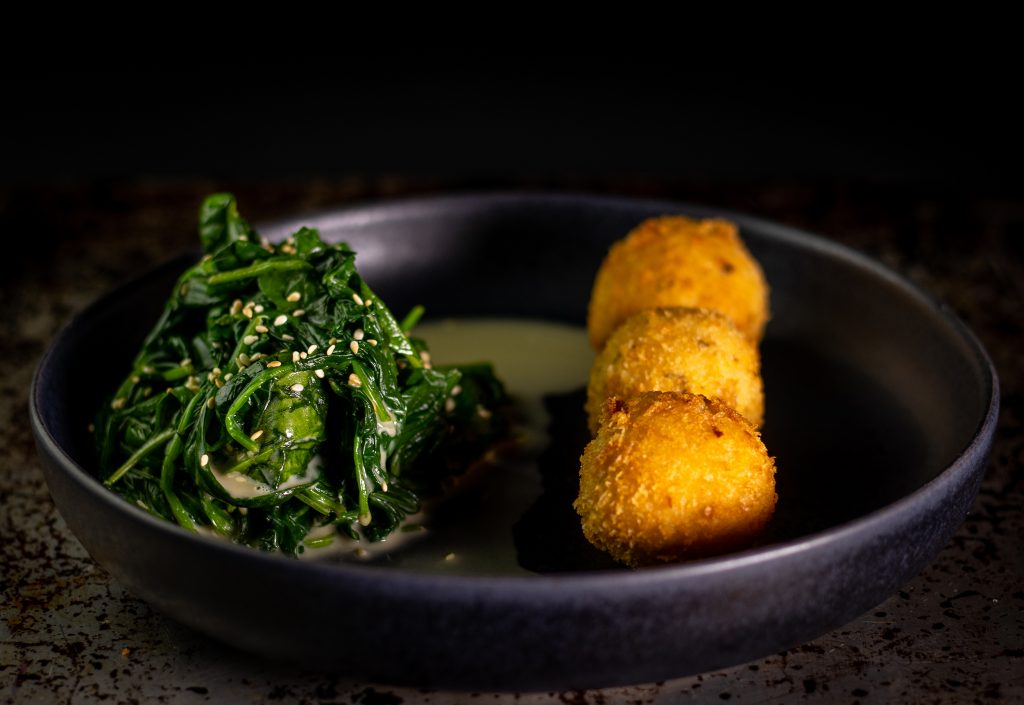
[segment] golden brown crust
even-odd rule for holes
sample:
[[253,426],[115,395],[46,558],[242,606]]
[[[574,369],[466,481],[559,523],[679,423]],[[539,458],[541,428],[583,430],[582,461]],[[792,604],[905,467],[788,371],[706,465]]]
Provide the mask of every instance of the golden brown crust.
[[723,315],[707,309],[683,308],[656,308],[635,313],[616,329],[594,361],[588,386],[587,411],[591,433],[598,433],[606,397],[629,398],[646,391],[679,391],[719,398],[740,413],[758,429],[763,421],[764,400],[758,349]]
[[649,308],[678,306],[708,308],[719,311],[731,319],[740,331],[755,343],[759,341],[768,318],[768,288],[762,271],[742,242],[734,224],[720,219],[695,220],[684,216],[664,216],[646,220],[611,248],[596,276],[588,311],[588,329],[593,347],[599,351],[617,326],[632,313]]
[[574,505],[581,518],[584,533],[590,542],[625,564],[637,566],[711,554],[742,547],[764,528],[773,513],[776,501],[773,458],[769,457],[757,431],[741,416],[722,402],[697,395],[672,392],[648,392],[628,400],[612,398],[597,437],[587,446],[581,459],[580,492]]

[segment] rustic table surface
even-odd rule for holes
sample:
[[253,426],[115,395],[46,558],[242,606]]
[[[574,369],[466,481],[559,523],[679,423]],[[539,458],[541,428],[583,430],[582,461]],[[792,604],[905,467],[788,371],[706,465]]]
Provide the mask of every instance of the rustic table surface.
[[[487,184],[384,178],[333,178],[249,183],[188,180],[131,180],[39,186],[0,186],[0,232],[5,249],[0,276],[0,493],[0,611],[0,701],[19,703],[267,703],[678,702],[738,702],[905,703],[1024,702],[1024,347],[1024,203],[1010,197],[828,181],[736,183],[569,179]],[[288,215],[296,211],[414,194],[449,193],[469,187],[491,186],[652,196],[735,209],[816,232],[879,259],[952,307],[979,337],[996,363],[1002,386],[1002,412],[989,467],[977,501],[953,539],[930,566],[889,599],[840,629],[793,649],[718,672],[633,687],[565,693],[450,693],[400,688],[264,662],[203,637],[154,612],[97,566],[67,529],[49,497],[28,425],[27,398],[32,371],[49,340],[74,313],[134,274],[193,246],[195,206],[205,193],[233,189],[251,221]]]

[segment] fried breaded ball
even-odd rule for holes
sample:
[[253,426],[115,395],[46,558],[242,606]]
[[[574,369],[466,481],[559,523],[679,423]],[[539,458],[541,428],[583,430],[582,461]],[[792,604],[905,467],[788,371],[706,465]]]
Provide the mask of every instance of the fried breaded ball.
[[696,220],[682,216],[664,216],[646,220],[611,247],[596,276],[588,310],[588,329],[592,346],[599,351],[614,330],[632,313],[646,308],[676,306],[709,308],[724,313],[751,341],[759,342],[769,316],[768,287],[762,270],[741,241],[735,224],[721,219]]
[[740,413],[757,429],[762,425],[764,406],[763,384],[760,375],[760,358],[757,346],[739,332],[731,321],[720,313],[706,309],[688,308],[658,308],[644,310],[630,316],[612,335],[593,363],[587,391],[587,411],[591,433],[597,434],[607,397],[629,398],[645,391],[679,391],[719,398]]
[[596,438],[588,444],[581,459],[579,495],[574,505],[582,520],[583,533],[591,543],[626,565],[638,566],[712,554],[744,546],[765,527],[773,513],[776,502],[774,463],[756,431],[744,418],[723,403],[699,395],[671,392],[648,392],[628,400],[610,399],[608,412]]

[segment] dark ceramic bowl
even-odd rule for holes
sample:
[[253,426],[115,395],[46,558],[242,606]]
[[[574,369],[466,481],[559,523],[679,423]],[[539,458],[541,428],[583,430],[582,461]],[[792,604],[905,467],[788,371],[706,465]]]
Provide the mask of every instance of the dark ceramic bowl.
[[[646,217],[670,212],[733,218],[771,283],[773,316],[762,347],[767,403],[765,444],[777,458],[779,505],[770,533],[753,549],[717,558],[639,570],[612,567],[583,542],[571,504],[581,440],[576,433],[554,434],[562,446],[544,479],[546,493],[509,529],[513,532],[523,573],[447,575],[376,565],[297,561],[190,534],[125,502],[94,480],[95,461],[86,427],[101,399],[120,376],[187,258],[170,264],[97,302],[63,329],[39,365],[32,387],[31,417],[51,493],[71,529],[97,561],[130,590],[180,622],[246,650],[383,682],[472,689],[564,689],[650,682],[725,667],[779,651],[838,627],[884,600],[931,561],[964,519],[980,483],[998,412],[998,384],[992,365],[978,342],[954,315],[893,273],[854,252],[802,232],[741,215],[674,203],[559,195],[487,195],[416,200],[344,209],[266,226],[261,231],[273,239],[306,224],[355,246],[363,275],[397,312],[421,301],[434,316],[519,316],[583,324],[592,278],[609,245]],[[575,399],[568,416],[582,417]]]

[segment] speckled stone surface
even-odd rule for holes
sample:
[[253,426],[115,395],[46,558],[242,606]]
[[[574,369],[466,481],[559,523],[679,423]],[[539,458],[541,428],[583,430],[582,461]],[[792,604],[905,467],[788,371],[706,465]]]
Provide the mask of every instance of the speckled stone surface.
[[452,192],[466,184],[356,178],[269,183],[137,181],[40,187],[0,186],[0,234],[6,247],[0,290],[0,349],[6,367],[0,378],[0,610],[0,703],[164,702],[269,703],[677,702],[682,696],[694,702],[947,703],[1024,702],[1024,347],[1024,202],[1006,197],[936,193],[836,183],[774,183],[740,184],[546,180],[473,186],[567,189],[669,198],[739,210],[822,234],[879,259],[950,305],[977,334],[995,362],[1002,383],[1002,414],[988,471],[974,508],[952,541],[928,568],[887,601],[840,629],[794,649],[727,670],[656,684],[585,692],[508,694],[419,691],[328,676],[259,660],[198,635],[150,610],[94,564],[65,526],[49,498],[29,430],[26,404],[31,372],[52,334],[75,312],[126,279],[194,245],[194,210],[202,195],[216,189],[233,189],[252,221],[282,216],[296,211],[409,194]]

